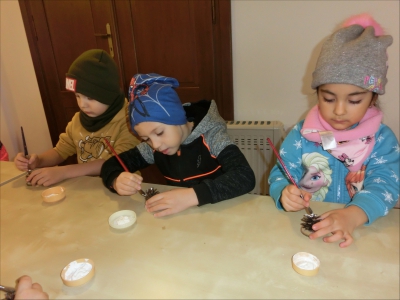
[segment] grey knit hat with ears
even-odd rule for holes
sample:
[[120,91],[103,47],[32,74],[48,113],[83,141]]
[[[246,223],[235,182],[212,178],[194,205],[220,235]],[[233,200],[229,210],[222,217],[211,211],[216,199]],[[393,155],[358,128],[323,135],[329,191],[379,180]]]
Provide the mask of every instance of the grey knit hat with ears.
[[312,88],[315,89],[321,85],[330,83],[347,84],[355,85],[381,95],[385,93],[385,86],[387,82],[386,76],[388,67],[387,62],[388,58],[387,53],[387,48],[392,44],[393,40],[392,36],[388,35],[375,36],[375,30],[373,26],[364,27],[360,25],[356,24],[340,29],[332,34],[324,44],[317,62],[316,68],[313,74]]

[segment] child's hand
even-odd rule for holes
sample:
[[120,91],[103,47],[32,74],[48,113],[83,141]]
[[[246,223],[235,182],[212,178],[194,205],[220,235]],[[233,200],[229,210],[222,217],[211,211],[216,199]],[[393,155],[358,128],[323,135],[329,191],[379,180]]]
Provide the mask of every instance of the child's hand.
[[59,182],[65,179],[66,179],[66,172],[63,167],[59,167],[55,167],[41,168],[33,170],[30,175],[26,178],[26,181],[31,183],[32,186],[42,185],[43,186],[48,186]]
[[128,172],[123,172],[116,178],[114,182],[113,187],[119,195],[127,195],[127,196],[135,194],[141,189],[141,185],[143,178],[140,176],[136,174]]
[[151,198],[147,200],[145,206],[148,212],[152,213],[156,217],[161,217],[180,212],[190,207],[198,205],[198,201],[197,196],[195,192],[192,188],[182,188],[180,189],[175,189],[155,195]]
[[[311,194],[305,191],[299,189],[295,186],[291,184],[287,186],[286,186],[282,193],[280,200],[281,203],[283,207],[286,211],[298,211],[307,207],[310,205],[309,202],[312,196]],[[300,197],[300,195],[303,195],[303,198]]]
[[367,215],[365,213],[362,209],[356,206],[348,206],[350,207],[330,211],[321,215],[321,219],[324,219],[311,227],[317,232],[310,234],[310,239],[316,239],[325,235],[332,233],[332,236],[324,237],[323,240],[325,242],[331,243],[342,239],[345,240],[338,245],[343,248],[349,246],[353,241],[352,234],[355,228],[363,224],[368,221]]
[[22,171],[28,171],[28,169],[34,169],[38,166],[39,162],[39,158],[37,154],[34,154],[27,157],[25,157],[23,153],[18,153],[14,160],[14,162],[17,168]]
[[25,275],[20,277],[17,281],[16,293],[15,294],[15,299],[49,299],[49,297],[47,293],[43,292],[43,290],[40,284],[36,283],[32,283],[32,281],[31,277]]
[[25,157],[23,153],[18,153],[15,158],[14,161],[15,164],[18,169],[22,171],[27,171],[28,169],[28,163],[29,159]]

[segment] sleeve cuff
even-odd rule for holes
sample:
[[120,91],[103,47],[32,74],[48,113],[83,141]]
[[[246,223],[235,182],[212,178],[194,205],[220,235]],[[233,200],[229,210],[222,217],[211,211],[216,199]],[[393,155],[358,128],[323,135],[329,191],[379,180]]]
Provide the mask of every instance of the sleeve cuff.
[[119,171],[114,171],[116,172],[111,173],[106,182],[104,182],[105,186],[112,192],[115,193],[117,193],[113,187],[113,185],[112,185],[114,180],[118,177],[120,173]]
[[198,202],[199,202],[198,206],[201,206],[210,203],[212,198],[211,192],[207,185],[205,183],[201,183],[192,187],[194,190],[197,196]]
[[375,198],[372,193],[368,196],[364,193],[361,194],[358,194],[354,196],[353,200],[344,207],[347,207],[353,205],[354,205],[360,208],[364,211],[367,216],[368,220],[365,224],[365,225],[369,225],[372,223],[382,215],[378,212],[385,211],[385,208],[378,199],[373,199]]
[[275,182],[273,188],[270,187],[270,196],[274,199],[276,207],[280,210],[284,210],[282,205],[280,201],[280,198],[283,190],[287,185],[288,183],[284,181],[280,181],[282,182]]

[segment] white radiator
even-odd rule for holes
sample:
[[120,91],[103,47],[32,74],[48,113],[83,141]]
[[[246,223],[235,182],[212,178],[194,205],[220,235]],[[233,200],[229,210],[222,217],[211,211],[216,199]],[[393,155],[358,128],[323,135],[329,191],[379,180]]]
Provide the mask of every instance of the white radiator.
[[283,124],[278,121],[226,121],[229,135],[245,156],[253,170],[256,178],[256,185],[254,190],[249,193],[253,194],[268,195],[269,191],[268,177],[271,170],[277,160],[272,149],[267,142],[267,138],[271,139],[278,150],[284,137],[284,131]]

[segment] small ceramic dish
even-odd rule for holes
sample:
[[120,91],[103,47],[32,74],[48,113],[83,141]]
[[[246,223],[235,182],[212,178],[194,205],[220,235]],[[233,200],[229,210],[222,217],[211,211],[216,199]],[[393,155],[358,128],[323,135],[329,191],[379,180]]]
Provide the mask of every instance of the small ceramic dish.
[[52,202],[56,202],[64,199],[65,197],[65,188],[61,186],[57,186],[50,188],[43,191],[41,195],[42,195],[42,197],[43,201],[51,203]]
[[136,221],[136,215],[134,211],[130,210],[122,210],[112,214],[109,218],[109,224],[112,228],[119,229],[124,229],[129,227],[133,225]]
[[90,281],[93,277],[95,272],[94,263],[91,259],[83,258],[71,262],[66,266],[65,266],[61,272],[61,278],[64,284],[67,286],[73,287],[82,285]]
[[320,263],[319,259],[315,256],[309,253],[305,252],[299,252],[292,256],[292,266],[295,271],[300,274],[306,276],[313,276],[317,274],[319,270],[320,264]]

